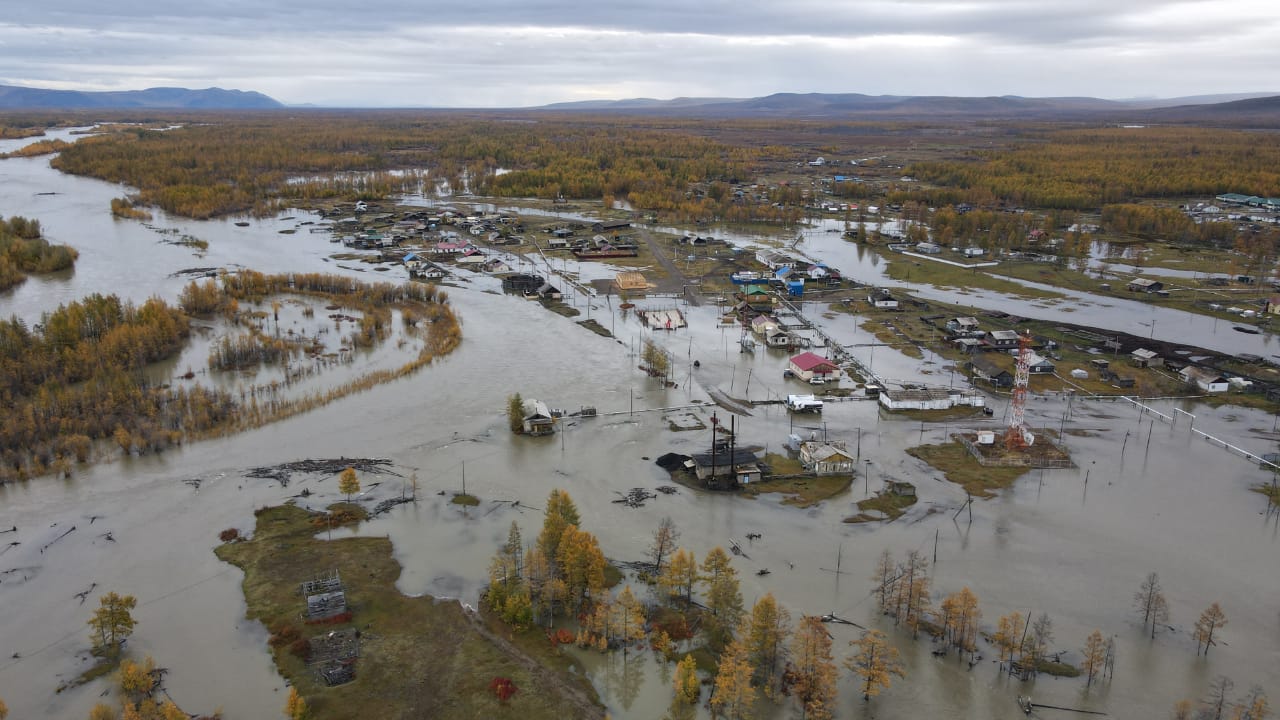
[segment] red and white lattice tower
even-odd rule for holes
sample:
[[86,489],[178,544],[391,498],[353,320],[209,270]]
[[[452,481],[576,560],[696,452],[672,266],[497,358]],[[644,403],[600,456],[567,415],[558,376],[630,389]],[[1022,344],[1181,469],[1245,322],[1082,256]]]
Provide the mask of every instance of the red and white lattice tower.
[[1019,346],[1016,363],[1014,388],[1012,392],[1011,409],[1009,423],[1005,436],[1006,447],[1011,450],[1026,447],[1025,407],[1029,383],[1029,370],[1032,338],[1029,334],[1019,335]]

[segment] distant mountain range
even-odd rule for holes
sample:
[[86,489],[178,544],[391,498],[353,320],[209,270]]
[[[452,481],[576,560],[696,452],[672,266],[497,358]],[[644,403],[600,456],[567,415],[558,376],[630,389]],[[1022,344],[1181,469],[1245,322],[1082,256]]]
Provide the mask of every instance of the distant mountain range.
[[169,109],[267,109],[285,107],[281,103],[261,93],[217,88],[195,89],[158,87],[142,90],[95,92],[47,89],[0,85],[0,109],[129,109],[146,108]]
[[619,100],[558,103],[535,108],[539,110],[579,112],[610,112],[714,118],[753,117],[891,120],[929,119],[1130,120],[1137,122],[1256,121],[1272,124],[1280,122],[1280,93],[1260,93],[1198,96],[1164,99],[1107,100],[1089,97],[1060,97],[1032,98],[1016,96],[966,97],[946,96],[914,96],[808,93],[780,93],[758,98],[681,98],[661,100],[643,98]]

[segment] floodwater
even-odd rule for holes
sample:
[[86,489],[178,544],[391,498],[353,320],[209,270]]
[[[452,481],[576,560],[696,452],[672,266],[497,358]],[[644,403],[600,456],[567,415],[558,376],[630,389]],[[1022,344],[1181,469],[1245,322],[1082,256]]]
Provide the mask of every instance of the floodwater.
[[[1201,696],[1212,678],[1225,673],[1241,691],[1255,683],[1280,696],[1280,528],[1249,486],[1269,479],[1256,465],[1201,439],[1169,401],[1156,406],[1176,423],[1155,422],[1126,401],[1096,403],[1056,398],[1034,398],[1027,409],[1031,424],[1064,429],[1078,469],[1031,473],[1005,493],[959,514],[965,494],[901,450],[943,438],[952,427],[889,419],[872,402],[830,402],[821,416],[793,417],[773,404],[736,419],[740,442],[777,449],[791,432],[846,439],[865,467],[848,495],[809,509],[682,489],[635,510],[613,502],[621,491],[669,482],[651,460],[668,451],[689,453],[706,447],[710,432],[671,432],[662,417],[675,411],[711,415],[706,388],[761,401],[812,388],[781,378],[787,355],[766,350],[739,354],[736,327],[721,328],[716,307],[685,308],[691,327],[652,335],[597,297],[592,308],[619,339],[601,338],[568,320],[478,282],[449,289],[463,322],[464,340],[458,351],[414,375],[253,432],[87,469],[71,478],[0,487],[0,527],[17,526],[0,548],[0,692],[16,717],[84,717],[106,686],[101,682],[58,694],[56,687],[85,667],[86,622],[95,596],[110,589],[137,595],[137,630],[129,645],[171,670],[165,681],[175,701],[193,713],[222,708],[228,718],[275,717],[284,703],[284,688],[265,651],[266,631],[245,619],[239,573],[211,553],[222,528],[252,529],[252,510],[311,490],[314,505],[337,500],[336,478],[296,477],[289,486],[243,477],[248,468],[312,457],[388,457],[402,476],[418,473],[421,497],[360,529],[393,539],[404,592],[476,599],[489,559],[514,519],[531,539],[540,525],[539,513],[496,501],[517,499],[539,508],[552,487],[567,488],[611,559],[639,560],[659,519],[670,515],[697,555],[754,531],[763,534],[736,560],[747,604],[770,591],[795,615],[828,613],[887,630],[908,664],[908,679],[867,705],[844,673],[839,718],[1022,717],[1013,699],[1029,694],[1042,703],[1107,711],[1113,718],[1162,717],[1176,699]],[[136,222],[111,220],[107,203],[126,189],[57,173],[38,157],[0,162],[0,209],[39,218],[52,239],[77,246],[82,258],[68,278],[35,278],[0,299],[0,313],[31,317],[88,292],[116,292],[137,301],[155,293],[171,300],[186,281],[168,275],[189,266],[239,265],[266,271],[338,271],[378,280],[399,275],[336,267],[325,235],[277,233],[303,219],[276,217],[238,228],[230,220],[197,222],[161,217],[152,223],[210,240],[207,256],[157,242],[159,235]],[[880,551],[935,553],[935,596],[969,586],[979,595],[986,629],[1008,611],[1047,612],[1054,618],[1055,650],[1076,651],[1095,627],[1117,638],[1116,679],[1085,692],[1083,680],[1009,681],[988,657],[973,667],[888,627],[875,608],[870,577]],[[581,654],[613,718],[645,720],[661,715],[669,698],[669,671],[641,652],[622,657]],[[1275,417],[1254,411],[1178,404],[1196,428],[1260,454],[1276,449]],[[595,405],[601,417],[571,422],[552,438],[517,438],[506,431],[505,397],[516,391],[568,410]],[[915,482],[921,500],[906,517],[886,525],[846,525],[854,503],[891,479]],[[1175,629],[1149,641],[1136,623],[1130,600],[1144,575],[1160,572]],[[638,370],[634,349],[649,336],[672,352],[677,388],[663,389]],[[1189,631],[1201,609],[1220,601],[1230,621],[1208,660],[1197,657]],[[885,347],[875,348],[874,366],[895,378],[929,368]],[[842,345],[868,342],[853,317],[822,320]],[[364,502],[400,495],[401,478],[366,476]],[[437,493],[461,490],[463,479],[482,505],[464,510]],[[838,658],[857,629],[832,624]],[[974,295],[973,304],[1006,301]],[[75,594],[92,589],[83,606]]]

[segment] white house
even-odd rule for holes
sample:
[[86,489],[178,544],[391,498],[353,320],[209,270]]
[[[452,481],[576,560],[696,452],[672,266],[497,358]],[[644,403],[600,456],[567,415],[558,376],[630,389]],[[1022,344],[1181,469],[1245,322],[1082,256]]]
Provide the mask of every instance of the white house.
[[856,459],[850,455],[844,442],[834,441],[832,442],[801,442],[800,447],[800,461],[810,470],[820,476],[842,474],[853,474]]
[[1230,383],[1226,378],[1211,371],[1201,368],[1189,365],[1180,372],[1182,379],[1189,383],[1193,383],[1200,389],[1206,392],[1225,392],[1230,388]]

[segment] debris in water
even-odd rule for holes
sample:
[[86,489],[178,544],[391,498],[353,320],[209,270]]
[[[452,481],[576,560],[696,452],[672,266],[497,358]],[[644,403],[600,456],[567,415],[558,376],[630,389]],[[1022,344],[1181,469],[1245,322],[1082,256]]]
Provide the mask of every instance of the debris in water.
[[657,495],[642,488],[633,488],[625,494],[619,493],[622,497],[613,501],[614,503],[627,505],[629,507],[636,508],[643,507],[646,501],[652,499],[656,499]]
[[403,477],[388,468],[394,464],[391,460],[382,458],[349,458],[341,457],[336,459],[309,459],[272,466],[252,468],[245,473],[246,477],[277,480],[283,487],[287,487],[293,473],[338,474],[349,467],[361,472],[371,474],[386,474]]

